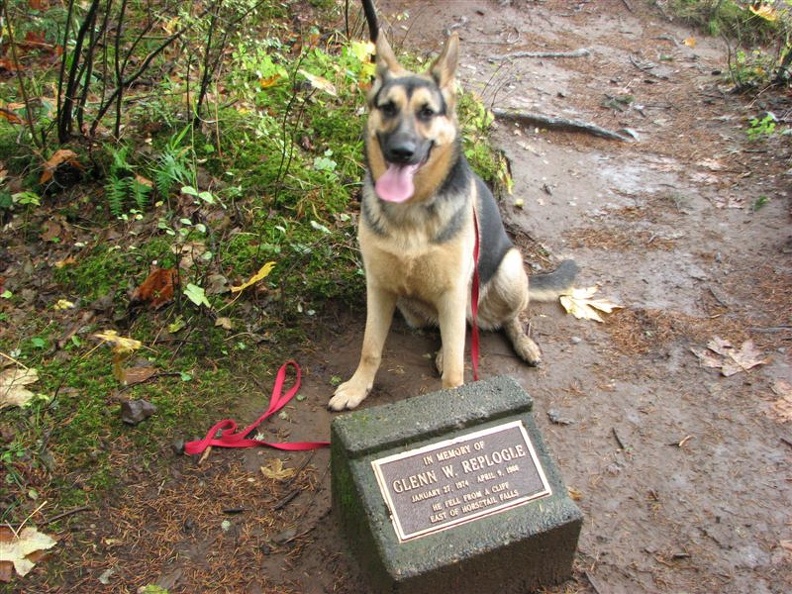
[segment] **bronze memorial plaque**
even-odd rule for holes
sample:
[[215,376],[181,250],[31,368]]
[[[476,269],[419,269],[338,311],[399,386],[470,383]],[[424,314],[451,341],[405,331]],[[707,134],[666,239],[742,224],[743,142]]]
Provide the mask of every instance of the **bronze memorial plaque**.
[[551,490],[528,434],[521,421],[513,421],[466,435],[372,461],[373,469],[383,496],[389,509],[397,536],[401,542],[420,537],[489,515],[501,512],[551,494]]

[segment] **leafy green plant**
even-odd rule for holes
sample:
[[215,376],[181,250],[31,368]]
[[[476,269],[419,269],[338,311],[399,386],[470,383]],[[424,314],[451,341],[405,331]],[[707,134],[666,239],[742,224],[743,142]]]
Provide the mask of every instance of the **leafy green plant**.
[[152,187],[149,181],[135,173],[135,168],[128,162],[127,157],[129,149],[126,145],[118,149],[110,148],[111,161],[104,188],[108,206],[111,214],[120,219],[131,209],[135,209],[140,212],[146,209],[149,203]]
[[772,136],[776,129],[778,120],[774,114],[768,111],[763,118],[754,117],[749,122],[749,127],[746,132],[749,140],[754,141],[764,137]]
[[174,186],[195,186],[194,151],[191,144],[184,145],[185,136],[192,130],[192,125],[186,125],[182,130],[171,136],[157,159],[153,171],[153,176],[156,187],[161,196],[168,197]]

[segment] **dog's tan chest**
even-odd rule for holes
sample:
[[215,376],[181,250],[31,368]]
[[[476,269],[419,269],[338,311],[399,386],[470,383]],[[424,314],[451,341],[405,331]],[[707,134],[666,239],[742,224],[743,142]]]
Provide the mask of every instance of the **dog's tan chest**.
[[461,282],[466,284],[472,270],[472,262],[463,256],[456,244],[445,246],[429,246],[421,251],[393,250],[384,249],[380,246],[371,246],[368,250],[364,250],[364,258],[367,275],[381,287],[401,297],[415,298],[432,304],[444,293]]

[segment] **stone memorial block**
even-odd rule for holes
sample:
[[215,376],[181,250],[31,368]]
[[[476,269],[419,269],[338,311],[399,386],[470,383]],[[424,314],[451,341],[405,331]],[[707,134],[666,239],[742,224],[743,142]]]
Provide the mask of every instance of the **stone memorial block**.
[[455,594],[520,593],[565,581],[570,575],[583,515],[571,499],[532,419],[532,400],[511,377],[496,378],[339,416],[332,422],[331,459],[333,508],[354,557],[369,579],[370,592],[408,594],[451,592]]

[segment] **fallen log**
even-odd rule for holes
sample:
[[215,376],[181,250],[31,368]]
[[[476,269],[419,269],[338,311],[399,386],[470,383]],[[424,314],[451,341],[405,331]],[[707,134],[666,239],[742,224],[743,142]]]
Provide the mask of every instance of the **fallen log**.
[[612,140],[628,141],[630,139],[626,136],[585,121],[548,116],[542,114],[497,108],[493,108],[491,111],[496,118],[519,122],[524,125],[541,127],[552,130],[558,130],[589,133],[595,136]]
[[576,50],[567,52],[539,51],[521,51],[504,54],[487,56],[489,61],[496,61],[523,58],[571,58],[584,57],[590,55],[590,50],[586,48],[581,48]]

